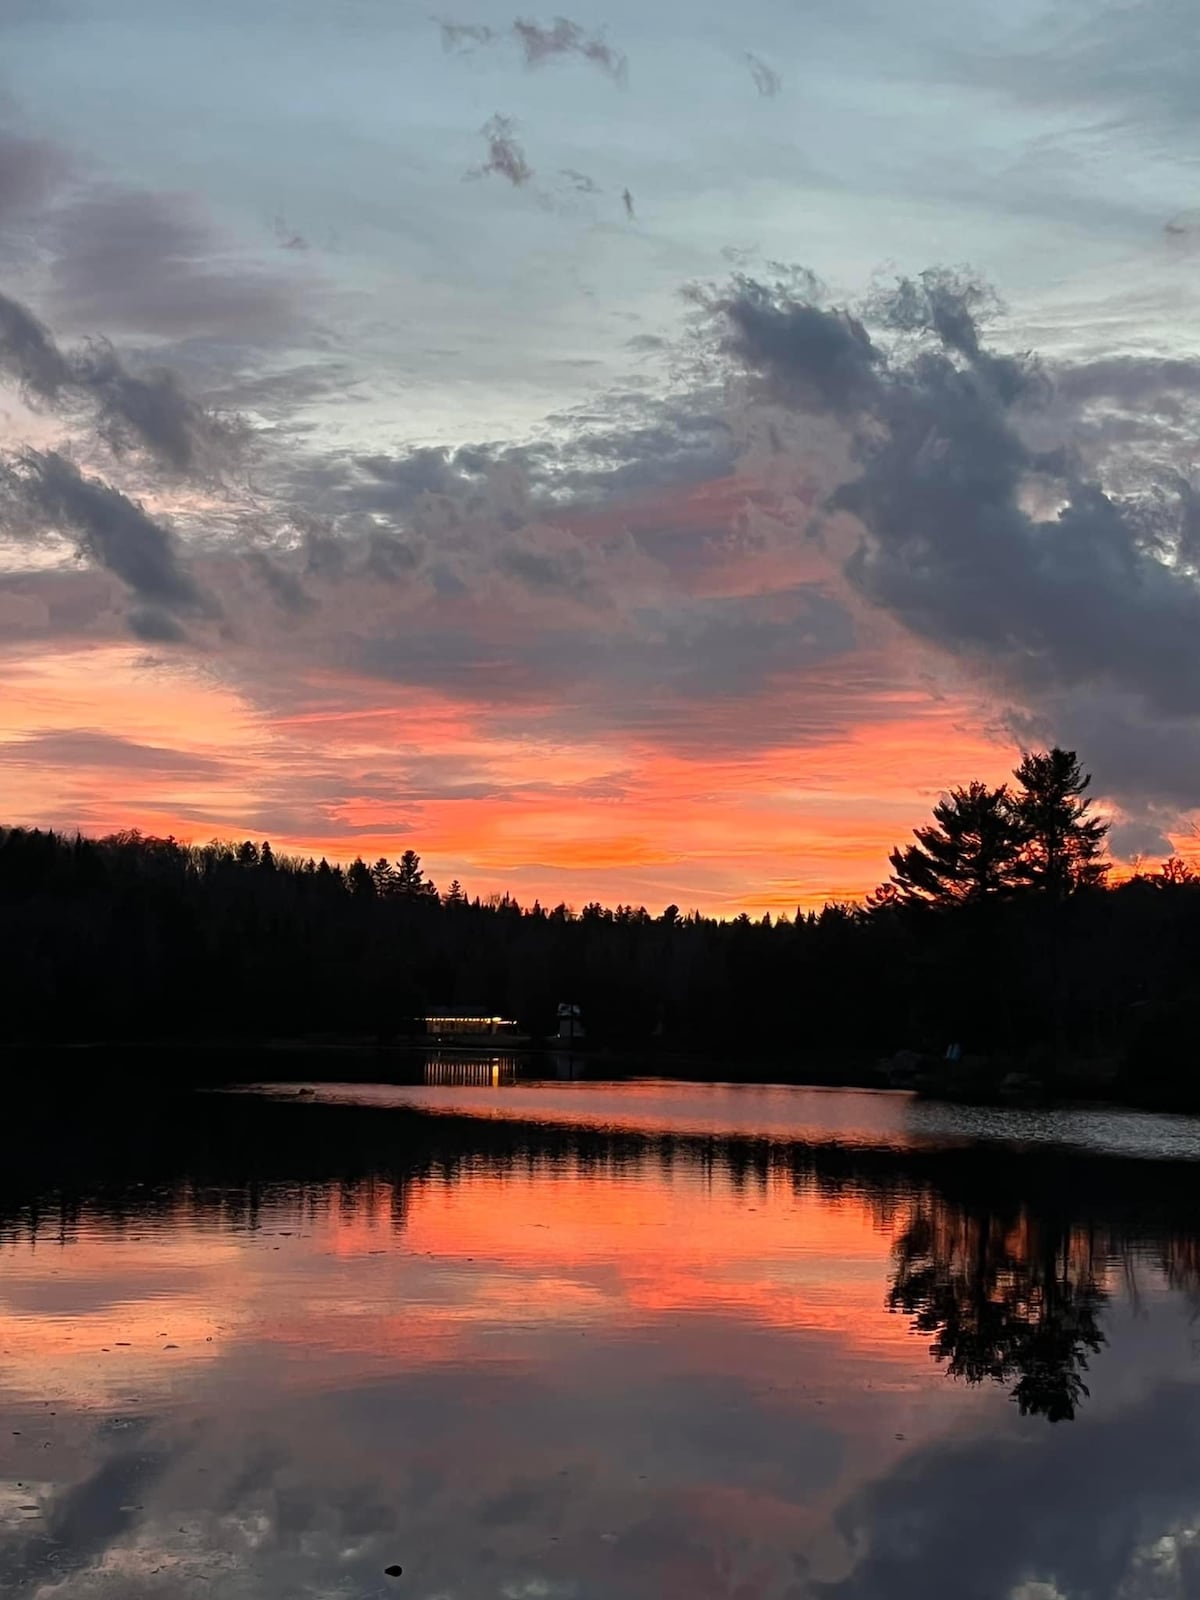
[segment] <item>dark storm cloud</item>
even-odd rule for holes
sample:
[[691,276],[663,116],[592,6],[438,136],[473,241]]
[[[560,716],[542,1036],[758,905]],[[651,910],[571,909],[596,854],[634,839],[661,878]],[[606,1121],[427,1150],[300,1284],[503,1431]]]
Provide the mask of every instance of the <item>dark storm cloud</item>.
[[236,457],[244,435],[242,428],[203,409],[187,395],[174,373],[161,367],[140,375],[130,372],[110,345],[98,340],[67,356],[59,347],[52,334],[27,308],[0,293],[0,375],[18,382],[31,399],[63,410],[81,404],[92,407],[99,434],[118,452],[133,446],[143,448],[161,464],[179,472],[217,467]]
[[825,310],[811,300],[797,297],[790,285],[769,285],[739,274],[725,291],[702,300],[716,318],[724,351],[756,377],[766,398],[808,409],[824,409],[848,418],[870,407],[876,397],[883,354],[873,343],[863,323],[846,309]]
[[488,154],[486,162],[468,172],[467,177],[479,177],[493,174],[504,178],[515,187],[522,187],[532,180],[534,172],[527,160],[523,149],[515,135],[516,125],[513,119],[497,113],[479,130],[487,142]]
[[184,566],[175,536],[137,504],[101,480],[84,476],[74,464],[58,453],[29,450],[6,470],[6,490],[30,524],[46,526],[74,536],[80,552],[121,580],[137,600],[157,614],[202,613],[212,608]]
[[746,52],[745,59],[758,92],[761,96],[772,98],[777,95],[782,87],[782,79],[779,73],[754,53]]
[[[870,311],[887,328],[916,341],[892,352],[874,341],[862,319],[783,289],[737,278],[729,291],[709,298],[724,348],[771,399],[836,418],[850,432],[857,471],[829,500],[825,510],[853,514],[862,536],[845,569],[855,589],[899,618],[913,633],[959,655],[1028,704],[1049,704],[1067,690],[1136,698],[1150,718],[1200,718],[1200,592],[1190,573],[1162,556],[1164,544],[1179,546],[1186,507],[1177,500],[1175,528],[1164,538],[1161,519],[1080,476],[1069,450],[1035,450],[1026,441],[1022,422],[1047,403],[1051,382],[1036,362],[992,354],[982,344],[978,318],[990,301],[986,291],[961,275],[934,271],[875,300]],[[1029,495],[1040,485],[1054,513],[1035,513]],[[1087,753],[1099,768],[1105,753],[1103,728]],[[1190,784],[1191,803],[1200,803],[1200,771]]]
[[172,338],[221,337],[256,343],[274,338],[294,324],[293,294],[286,281],[232,260],[195,201],[186,196],[112,188],[90,190],[69,204],[56,208],[46,223],[47,240],[54,253],[49,300],[56,318],[75,327],[127,331]]

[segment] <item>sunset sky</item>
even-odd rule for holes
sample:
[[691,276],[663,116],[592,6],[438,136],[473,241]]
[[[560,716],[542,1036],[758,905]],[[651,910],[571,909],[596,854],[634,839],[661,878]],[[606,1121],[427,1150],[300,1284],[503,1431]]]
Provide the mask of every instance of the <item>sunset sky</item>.
[[257,839],[342,861],[417,848],[439,885],[457,875],[470,893],[772,913],[862,894],[887,875],[886,857],[951,782],[1004,778],[1028,743],[1064,741],[1094,773],[1120,859],[1192,853],[1200,789],[1200,482],[1193,486],[1200,387],[1194,8],[1172,0],[753,0],[525,13],[484,0],[443,10],[379,0],[0,0],[0,822]]

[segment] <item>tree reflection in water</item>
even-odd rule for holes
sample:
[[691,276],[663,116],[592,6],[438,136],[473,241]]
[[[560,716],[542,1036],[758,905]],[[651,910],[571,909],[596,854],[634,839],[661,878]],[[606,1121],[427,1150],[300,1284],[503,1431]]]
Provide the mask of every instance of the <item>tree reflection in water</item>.
[[933,1336],[930,1353],[951,1375],[976,1384],[988,1379],[1010,1385],[1022,1415],[1044,1415],[1051,1421],[1071,1420],[1089,1391],[1082,1375],[1106,1341],[1098,1320],[1108,1296],[1096,1276],[1093,1241],[1041,1223],[1024,1213],[1011,1226],[994,1215],[974,1215],[943,1204],[922,1204],[895,1244],[896,1272],[887,1298],[890,1309],[913,1316],[915,1329]]
[[[102,1102],[71,1107],[53,1098],[11,1143],[0,1176],[0,1240],[49,1234],[66,1243],[86,1215],[100,1213],[117,1233],[186,1211],[220,1227],[254,1230],[265,1206],[298,1204],[309,1217],[336,1204],[342,1217],[376,1212],[384,1195],[393,1231],[405,1231],[411,1188],[432,1178],[450,1188],[467,1174],[568,1173],[596,1183],[656,1168],[665,1184],[690,1170],[707,1180],[719,1172],[750,1205],[777,1184],[835,1206],[864,1207],[893,1240],[893,1264],[882,1298],[930,1341],[930,1354],[952,1378],[1006,1385],[1022,1413],[1056,1422],[1072,1420],[1089,1393],[1085,1374],[1106,1343],[1101,1321],[1114,1295],[1137,1301],[1140,1270],[1148,1265],[1200,1310],[1200,1209],[1192,1160],[1140,1159],[1049,1144],[1039,1147],[958,1140],[947,1144],[793,1139],[774,1135],[671,1133],[647,1128],[538,1122],[300,1100],[212,1095],[152,1098],[105,1113]],[[754,1218],[747,1210],[747,1244],[752,1245]]]

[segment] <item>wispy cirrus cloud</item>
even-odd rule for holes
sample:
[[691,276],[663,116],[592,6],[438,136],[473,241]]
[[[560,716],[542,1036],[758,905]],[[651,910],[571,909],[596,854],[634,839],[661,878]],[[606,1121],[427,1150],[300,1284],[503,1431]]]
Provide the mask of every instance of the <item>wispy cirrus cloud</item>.
[[781,90],[783,81],[781,75],[763,59],[752,52],[746,52],[745,59],[755,86],[760,95],[767,98],[774,98]]
[[487,143],[487,159],[480,166],[470,169],[466,176],[472,178],[494,175],[504,178],[516,188],[529,185],[535,174],[516,135],[516,121],[497,112],[480,130]]
[[438,23],[444,48],[450,52],[463,54],[479,48],[498,45],[510,40],[515,42],[527,68],[538,68],[556,59],[576,57],[596,67],[615,82],[622,84],[627,80],[628,64],[625,53],[610,44],[600,33],[590,33],[579,24],[563,16],[557,16],[547,23],[519,17],[503,30],[484,24],[442,20]]
[[616,82],[624,83],[628,66],[625,54],[612,46],[598,34],[589,34],[578,24],[559,15],[550,24],[542,25],[527,19],[517,19],[512,26],[528,67],[537,67],[557,57],[577,56],[597,67]]

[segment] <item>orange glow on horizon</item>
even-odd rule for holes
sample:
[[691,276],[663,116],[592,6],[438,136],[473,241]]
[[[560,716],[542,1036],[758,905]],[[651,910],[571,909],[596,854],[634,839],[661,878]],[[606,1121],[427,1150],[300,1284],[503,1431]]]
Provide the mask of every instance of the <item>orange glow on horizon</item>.
[[0,759],[5,779],[5,822],[105,833],[131,827],[199,843],[212,838],[269,838],[276,850],[347,863],[418,848],[430,876],[442,887],[457,877],[472,896],[509,892],[526,904],[634,903],[656,912],[671,902],[714,915],[784,913],[862,897],[888,875],[887,853],[923,820],[940,791],[971,776],[1001,782],[1015,765],[1016,751],[988,731],[981,706],[888,673],[883,657],[869,670],[881,687],[854,689],[817,738],[804,731],[808,707],[840,692],[827,670],[762,690],[751,702],[698,707],[684,748],[646,732],[548,732],[542,706],[501,713],[443,693],[396,687],[323,669],[294,676],[287,706],[276,711],[193,661],[151,657],[131,645],[91,644],[6,660],[6,695],[0,707]]

